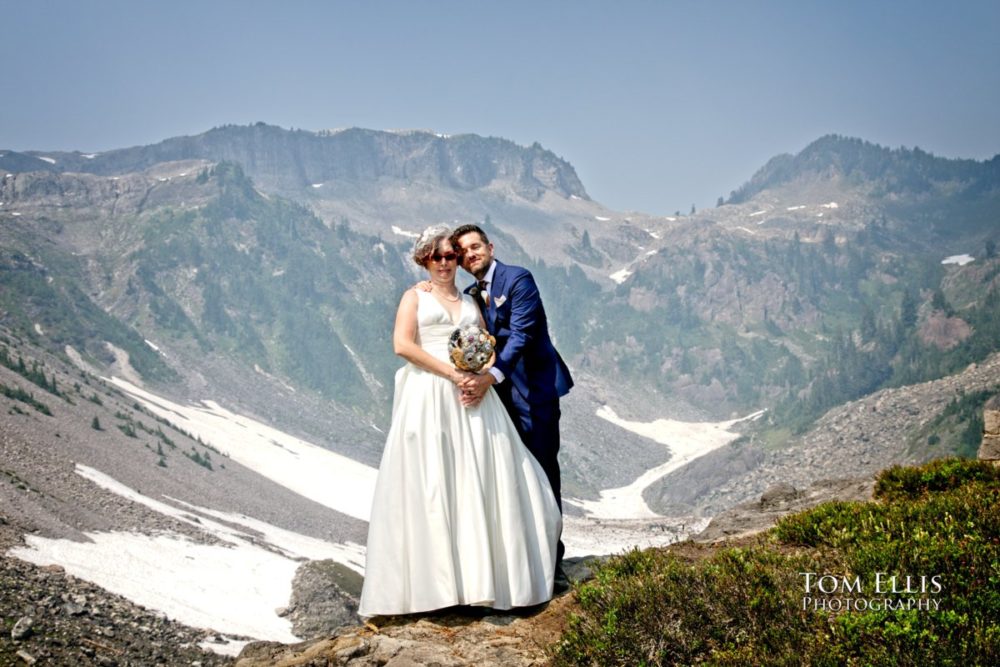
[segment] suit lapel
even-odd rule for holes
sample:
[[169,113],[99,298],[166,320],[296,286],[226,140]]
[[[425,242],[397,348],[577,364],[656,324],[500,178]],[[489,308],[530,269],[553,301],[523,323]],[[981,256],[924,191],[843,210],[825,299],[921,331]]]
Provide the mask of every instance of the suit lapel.
[[496,305],[498,297],[504,294],[506,287],[506,282],[505,267],[500,262],[495,260],[496,265],[494,270],[493,279],[489,287],[490,295],[490,302],[488,307],[486,316],[488,328],[492,331],[495,329],[495,324],[497,312]]

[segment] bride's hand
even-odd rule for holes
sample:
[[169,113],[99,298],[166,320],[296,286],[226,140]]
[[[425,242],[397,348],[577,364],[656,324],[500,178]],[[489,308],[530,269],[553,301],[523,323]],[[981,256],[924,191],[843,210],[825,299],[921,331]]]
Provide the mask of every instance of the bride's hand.
[[450,372],[448,379],[454,383],[457,387],[461,388],[462,385],[467,382],[468,378],[474,374],[453,367]]
[[418,291],[431,292],[434,284],[429,280],[425,280],[415,284],[412,288]]

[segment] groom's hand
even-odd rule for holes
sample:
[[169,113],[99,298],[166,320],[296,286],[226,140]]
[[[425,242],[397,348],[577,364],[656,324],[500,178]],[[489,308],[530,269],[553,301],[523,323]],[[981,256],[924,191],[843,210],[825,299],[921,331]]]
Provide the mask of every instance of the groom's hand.
[[482,374],[473,374],[463,380],[459,385],[461,392],[461,403],[467,407],[473,407],[479,404],[485,395],[491,385],[495,384],[495,379],[491,373],[484,373]]
[[418,291],[429,292],[432,292],[433,285],[429,280],[425,280],[417,283],[412,288]]

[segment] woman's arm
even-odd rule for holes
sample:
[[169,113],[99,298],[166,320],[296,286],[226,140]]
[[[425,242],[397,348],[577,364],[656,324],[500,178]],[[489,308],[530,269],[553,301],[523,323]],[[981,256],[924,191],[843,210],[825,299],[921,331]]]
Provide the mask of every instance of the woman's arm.
[[404,293],[397,311],[393,335],[393,345],[395,353],[407,361],[423,369],[441,376],[457,384],[463,380],[468,374],[461,371],[450,364],[434,357],[421,348],[417,342],[417,309],[418,297],[414,289],[409,289]]

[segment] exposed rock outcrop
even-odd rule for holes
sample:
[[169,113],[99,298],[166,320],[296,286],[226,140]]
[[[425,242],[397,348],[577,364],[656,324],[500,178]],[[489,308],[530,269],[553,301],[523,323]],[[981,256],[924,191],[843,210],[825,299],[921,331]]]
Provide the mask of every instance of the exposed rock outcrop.
[[[546,604],[509,611],[498,611],[475,607],[456,607],[429,613],[394,617],[375,617],[370,624],[344,627],[316,638],[292,645],[269,642],[255,642],[244,648],[237,663],[241,667],[290,666],[295,665],[368,667],[378,665],[401,667],[416,665],[508,667],[531,667],[549,664],[547,651],[562,635],[576,601],[573,594],[563,594]],[[344,588],[361,583],[349,576],[346,583],[324,560],[304,565],[297,574],[293,601],[320,582],[313,599],[320,602],[330,589],[324,589],[322,582],[327,581],[343,595]],[[607,557],[582,557],[566,559],[562,565],[570,581],[583,581],[592,577],[592,568]],[[296,634],[303,636],[297,625]]]
[[0,163],[5,169],[58,170],[109,175],[141,171],[159,163],[194,160],[238,162],[263,188],[293,193],[323,182],[370,184],[385,178],[430,183],[460,190],[494,187],[500,182],[508,184],[521,196],[537,201],[547,190],[564,197],[589,198],[572,165],[537,144],[527,148],[503,139],[473,135],[444,136],[427,131],[380,131],[357,128],[315,133],[258,123],[250,126],[221,126],[198,135],[171,138],[154,145],[115,150],[87,157],[77,153],[48,152],[55,164],[44,163],[29,154],[11,153]]
[[985,404],[983,417],[984,423],[984,435],[978,453],[978,458],[982,460],[988,460],[996,462],[1000,461],[1000,395],[996,395]]
[[540,610],[533,608],[517,614],[482,612],[470,607],[427,615],[420,618],[407,617],[389,621],[375,630],[368,626],[346,629],[338,634],[293,645],[262,642],[247,645],[236,664],[240,667],[276,667],[298,665],[368,667],[387,665],[398,667],[417,665],[500,667],[534,667],[548,664],[546,648],[558,640],[565,626],[568,605],[574,604],[573,596],[563,596]]
[[339,563],[328,559],[320,561],[311,561],[299,567],[292,582],[291,604],[281,615],[292,621],[294,635],[311,638],[328,635],[344,626],[358,623],[357,610],[364,577]]

